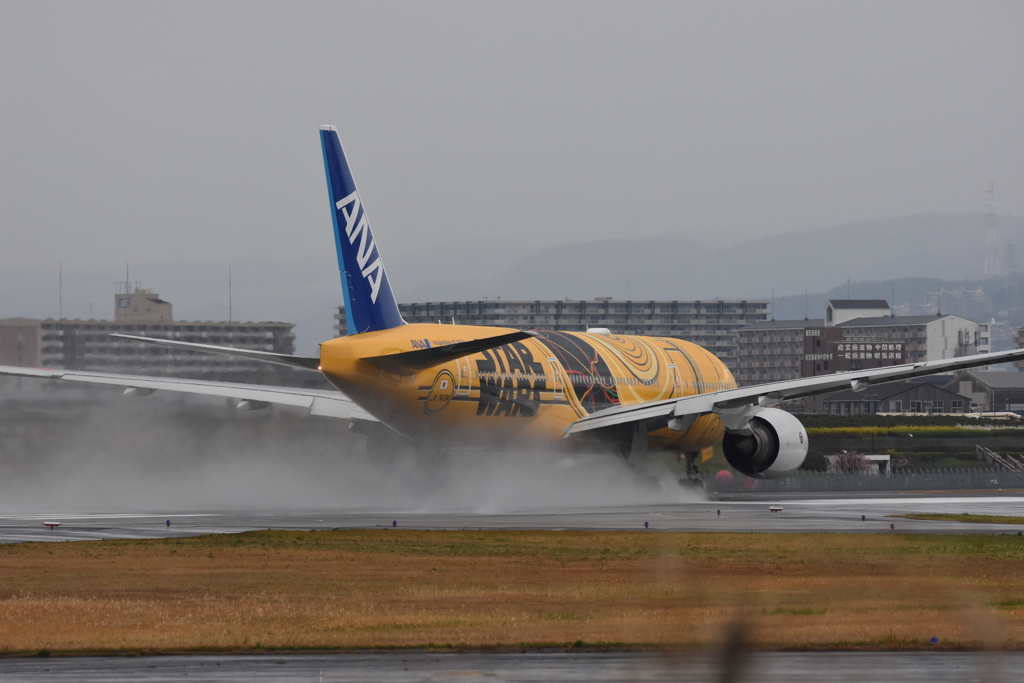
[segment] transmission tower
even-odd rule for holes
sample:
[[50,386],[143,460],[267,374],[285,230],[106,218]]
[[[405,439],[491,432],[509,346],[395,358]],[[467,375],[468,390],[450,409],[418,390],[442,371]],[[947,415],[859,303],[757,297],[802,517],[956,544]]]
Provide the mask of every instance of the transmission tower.
[[990,276],[1001,275],[1000,260],[1000,245],[998,219],[995,206],[994,181],[990,181],[988,190],[986,194],[986,202],[985,225],[987,233],[986,238],[986,256],[984,270],[984,276]]

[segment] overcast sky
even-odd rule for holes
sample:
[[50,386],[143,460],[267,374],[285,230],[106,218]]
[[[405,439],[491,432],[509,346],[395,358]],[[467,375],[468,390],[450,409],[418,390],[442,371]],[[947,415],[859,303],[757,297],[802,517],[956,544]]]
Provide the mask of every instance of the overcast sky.
[[[85,263],[119,276],[126,261],[210,263],[249,259],[302,259],[336,277],[317,125],[334,123],[342,137],[386,263],[440,242],[558,243],[608,237],[673,234],[712,244],[857,220],[914,213],[983,210],[986,182],[995,180],[1000,211],[1024,216],[1024,2],[584,2],[450,3],[2,2],[0,6],[0,268],[12,271]],[[501,250],[480,256],[501,261]]]

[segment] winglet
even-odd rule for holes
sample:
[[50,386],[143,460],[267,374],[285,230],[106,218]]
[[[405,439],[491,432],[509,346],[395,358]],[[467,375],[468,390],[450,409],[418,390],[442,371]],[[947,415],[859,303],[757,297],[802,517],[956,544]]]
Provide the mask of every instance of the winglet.
[[320,132],[336,247],[346,314],[348,334],[353,334],[394,328],[406,324],[401,316],[391,288],[360,197],[358,193],[335,126],[320,126]]

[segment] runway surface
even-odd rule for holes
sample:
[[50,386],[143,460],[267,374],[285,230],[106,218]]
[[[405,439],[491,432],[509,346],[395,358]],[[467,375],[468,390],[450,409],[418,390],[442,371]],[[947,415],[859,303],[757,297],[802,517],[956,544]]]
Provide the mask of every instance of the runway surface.
[[[506,512],[467,511],[461,512],[390,512],[386,510],[228,511],[157,511],[145,513],[87,513],[72,511],[0,515],[0,543],[174,537],[265,529],[309,530],[371,528],[440,529],[531,529],[644,530],[646,522],[650,531],[804,532],[875,533],[1016,533],[1024,531],[1024,525],[982,524],[901,519],[891,515],[918,513],[962,513],[1024,516],[1024,497],[1018,494],[986,495],[902,495],[883,497],[774,499],[710,501],[665,505]],[[774,504],[784,508],[775,514],[767,509]],[[50,530],[43,523],[59,522],[60,526]]]
[[282,655],[47,658],[0,659],[0,678],[6,681],[80,681],[84,683],[125,680],[155,683],[174,680],[235,681],[271,680],[285,682],[383,681],[393,683],[471,679],[525,683],[552,681],[755,681],[759,683],[829,681],[871,681],[876,683],[926,681],[990,681],[1017,680],[1024,663],[1024,653],[913,652],[909,653],[762,653],[750,655],[738,677],[725,678],[720,657],[694,654],[672,656],[646,653],[568,653],[560,652],[509,654],[395,652],[327,655]]

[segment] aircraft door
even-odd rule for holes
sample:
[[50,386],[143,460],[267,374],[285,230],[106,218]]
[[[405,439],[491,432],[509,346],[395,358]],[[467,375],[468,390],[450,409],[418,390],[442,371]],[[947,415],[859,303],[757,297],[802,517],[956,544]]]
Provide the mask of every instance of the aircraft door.
[[684,388],[681,381],[677,366],[674,363],[667,366],[670,369],[673,386],[671,396],[674,398],[684,396]]
[[472,384],[472,378],[471,369],[468,357],[464,356],[457,359],[458,375],[456,394],[458,396],[469,396]]
[[552,385],[553,393],[553,400],[564,400],[564,388],[561,370],[556,358],[552,357],[547,358],[553,377]]

